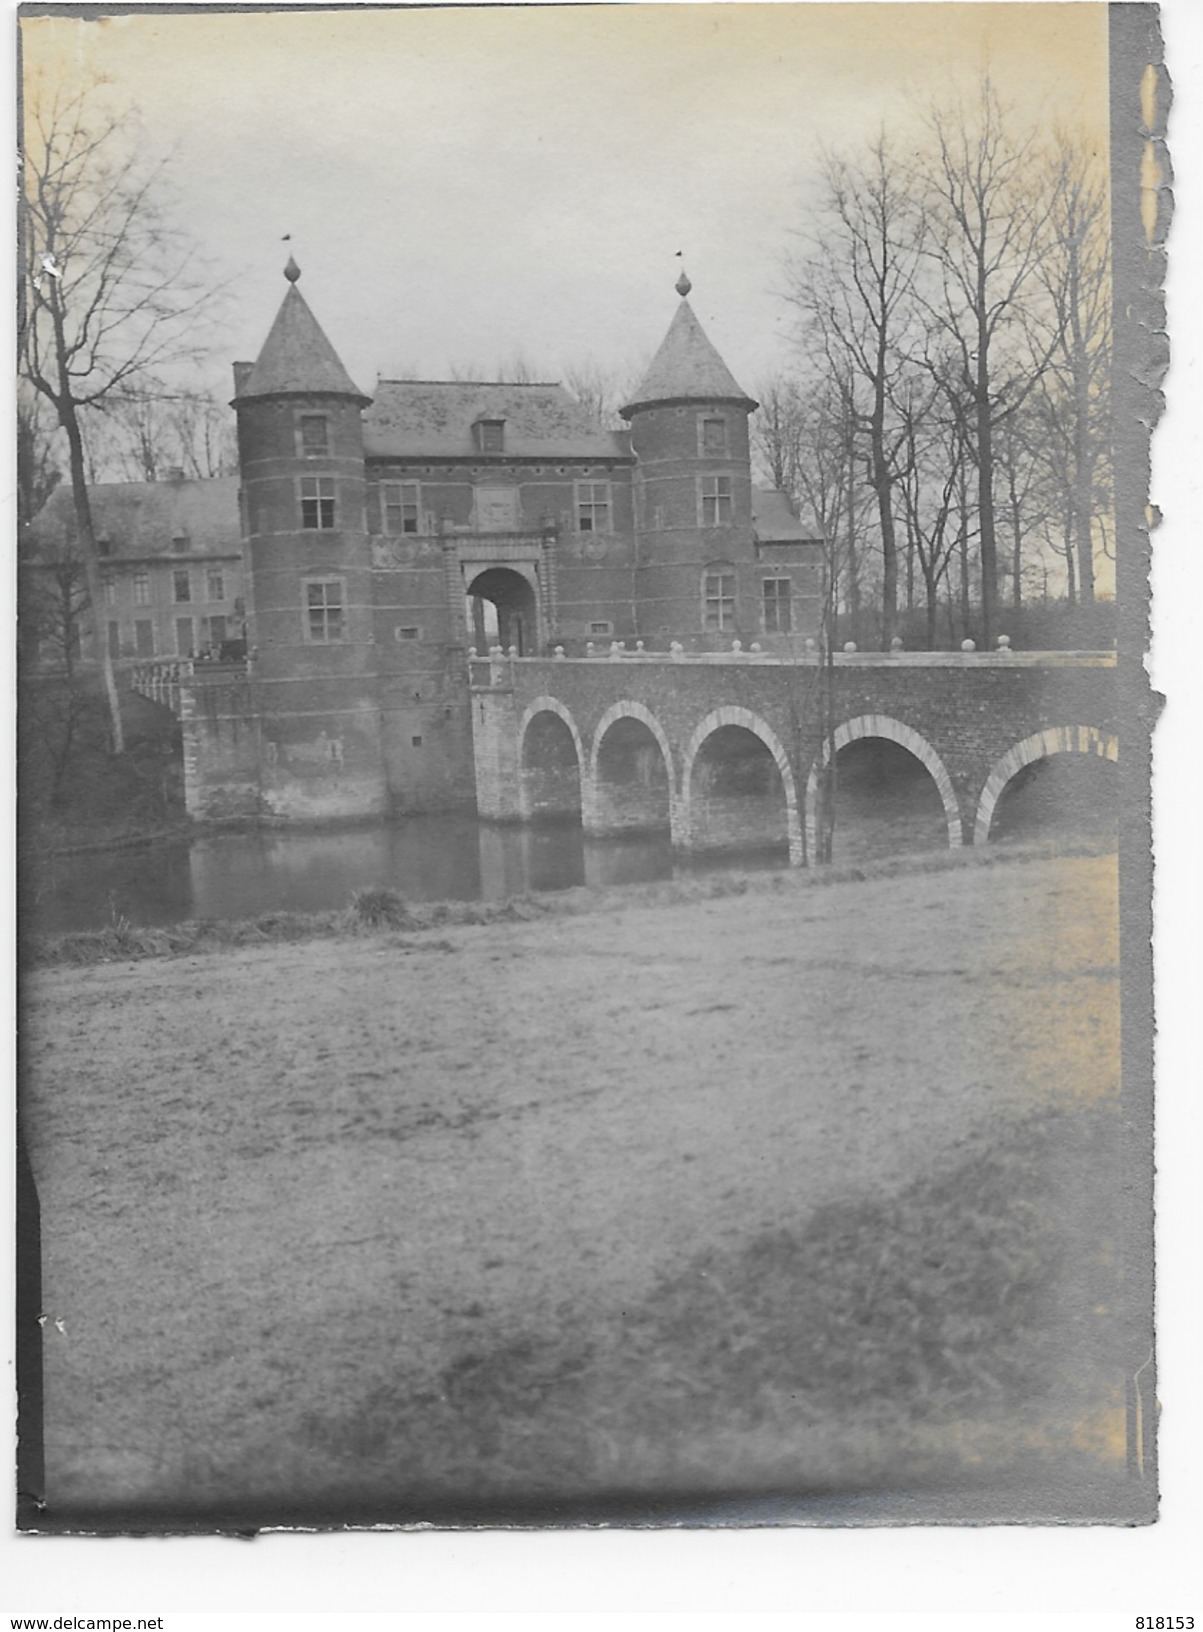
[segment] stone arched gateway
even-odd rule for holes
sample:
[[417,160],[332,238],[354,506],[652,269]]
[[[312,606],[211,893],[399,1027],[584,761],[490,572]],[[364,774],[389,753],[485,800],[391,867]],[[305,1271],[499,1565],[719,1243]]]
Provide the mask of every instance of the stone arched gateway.
[[1037,760],[1059,753],[1073,753],[1094,755],[1114,762],[1118,761],[1118,742],[1115,735],[1091,726],[1066,726],[1047,729],[1029,736],[1013,746],[993,766],[978,803],[974,832],[974,844],[988,843],[995,808],[1006,786],[1019,771]]
[[[960,807],[949,773],[935,749],[921,734],[902,722],[885,715],[862,715],[844,722],[836,729],[830,751],[837,753],[851,742],[867,738],[881,738],[895,742],[918,759],[933,778],[944,808],[950,849],[960,847],[963,841]],[[817,848],[817,808],[819,771],[827,763],[829,747],[825,742],[821,755],[812,765],[807,781],[805,811],[807,856],[813,861]]]
[[724,726],[739,726],[757,736],[769,750],[780,774],[785,796],[790,864],[801,865],[804,852],[795,781],[792,768],[780,740],[765,720],[741,705],[726,705],[713,710],[696,727],[689,740],[683,758],[678,842],[688,847],[692,839],[691,801],[694,766],[699,752],[708,737]]
[[[516,735],[516,760],[519,776],[519,811],[524,820],[541,812],[550,814],[558,808],[562,814],[572,809],[584,810],[587,798],[586,782],[588,762],[584,750],[580,731],[570,710],[559,700],[549,695],[540,695],[528,705],[520,718]],[[577,783],[575,800],[566,797],[556,798],[553,790],[548,798],[533,795],[527,761],[527,737],[533,723],[543,714],[556,716],[569,731],[575,752]]]

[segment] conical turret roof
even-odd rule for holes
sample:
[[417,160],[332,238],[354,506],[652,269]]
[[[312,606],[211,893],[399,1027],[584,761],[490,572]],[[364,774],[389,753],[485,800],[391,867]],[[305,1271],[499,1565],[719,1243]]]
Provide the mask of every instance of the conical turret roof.
[[619,410],[628,419],[638,409],[654,403],[693,401],[732,401],[754,408],[758,405],[742,390],[702,328],[687,299],[682,298],[666,336],[629,403]]
[[237,400],[284,394],[320,394],[350,397],[365,405],[371,400],[355,385],[296,285],[299,273],[291,259],[287,273],[290,285],[260,354],[237,394]]

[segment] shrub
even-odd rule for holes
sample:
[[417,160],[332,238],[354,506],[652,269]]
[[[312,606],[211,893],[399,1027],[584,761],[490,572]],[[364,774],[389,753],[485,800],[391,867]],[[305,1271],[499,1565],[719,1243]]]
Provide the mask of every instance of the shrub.
[[361,923],[374,927],[386,926],[397,927],[405,925],[409,920],[409,912],[405,900],[394,890],[387,887],[372,887],[353,891],[350,903],[352,913]]

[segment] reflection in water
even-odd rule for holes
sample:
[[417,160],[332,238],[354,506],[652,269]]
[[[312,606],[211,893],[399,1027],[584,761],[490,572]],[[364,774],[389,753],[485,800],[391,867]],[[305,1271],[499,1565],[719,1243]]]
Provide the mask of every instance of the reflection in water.
[[[51,934],[102,927],[119,917],[150,926],[198,918],[251,918],[273,911],[307,912],[340,909],[358,887],[389,886],[409,901],[485,899],[493,902],[528,891],[647,882],[714,867],[739,871],[788,865],[785,848],[674,859],[667,831],[593,839],[572,822],[529,827],[495,827],[468,816],[428,816],[339,830],[230,833],[151,847],[55,858],[22,869],[21,909],[27,928]],[[947,848],[947,829],[939,794],[924,768],[900,750],[888,762],[882,753],[841,753],[835,852],[836,863],[871,859],[910,850]],[[1093,831],[1082,810],[1097,824],[1113,811],[1115,766],[1084,756],[1058,756],[1067,762],[1019,776],[1000,804],[993,838],[1030,837],[1066,822]]]
[[342,908],[356,888],[387,885],[409,901],[485,899],[495,901],[531,890],[556,890],[583,884],[598,886],[671,878],[674,865],[668,832],[599,840],[586,839],[577,823],[530,827],[495,827],[466,816],[412,817],[395,823],[317,832],[266,831],[225,834],[142,848],[54,858],[25,870],[23,910],[31,927],[46,934],[97,928],[122,917],[139,924],[159,925],[190,919],[252,918],[271,911],[313,912]]

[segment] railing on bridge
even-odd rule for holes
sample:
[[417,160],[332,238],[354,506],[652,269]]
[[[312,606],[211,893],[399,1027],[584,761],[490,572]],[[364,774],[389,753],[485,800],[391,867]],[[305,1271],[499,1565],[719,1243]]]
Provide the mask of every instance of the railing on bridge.
[[221,685],[247,678],[249,671],[249,660],[226,661],[185,658],[141,659],[131,667],[128,674],[130,689],[147,698],[168,707],[178,717],[181,712],[181,689]]
[[[755,641],[745,648],[739,639],[726,651],[688,651],[677,641],[666,650],[647,650],[642,640],[631,647],[615,640],[605,647],[586,642],[583,653],[569,655],[563,645],[556,645],[550,653],[520,657],[516,647],[493,646],[483,655],[473,647],[468,652],[470,682],[475,688],[510,685],[516,665],[544,664],[550,661],[570,663],[611,663],[679,664],[717,666],[817,666],[827,660],[814,639],[807,639],[795,651],[766,651]],[[1015,651],[1004,634],[994,650],[978,650],[973,641],[965,641],[959,650],[904,650],[897,641],[889,651],[860,651],[852,641],[830,656],[834,667],[980,668],[985,667],[1115,667],[1116,651]]]

